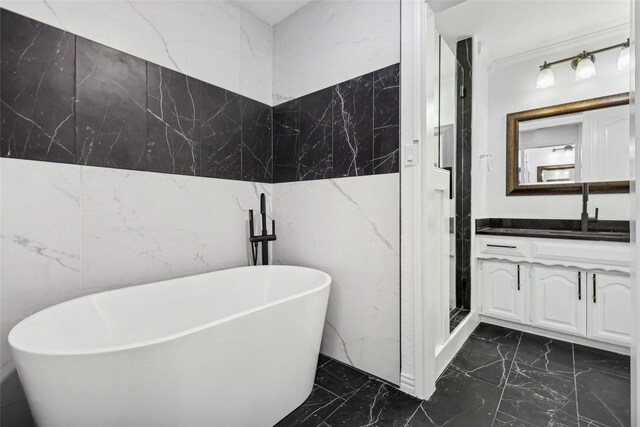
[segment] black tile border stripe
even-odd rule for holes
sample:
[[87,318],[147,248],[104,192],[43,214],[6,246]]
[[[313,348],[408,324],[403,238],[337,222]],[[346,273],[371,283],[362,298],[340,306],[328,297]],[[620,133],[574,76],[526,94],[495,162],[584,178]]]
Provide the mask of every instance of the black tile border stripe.
[[399,173],[399,64],[394,64],[272,107],[244,96],[4,9],[0,8],[2,24],[0,45],[2,50],[0,92],[2,119],[0,130],[0,153],[2,157],[267,183],[275,183],[392,173]]
[[[272,179],[271,124],[271,106],[106,46],[4,9],[0,9],[2,23],[1,36],[2,59],[1,72],[2,125],[0,129],[0,144],[2,157],[93,166],[270,183]],[[73,51],[62,57],[56,45],[57,40],[69,41]],[[217,125],[214,133],[206,133],[208,120],[215,120]],[[60,112],[68,104],[74,106],[74,111],[68,117]]]
[[399,172],[399,148],[400,126],[399,111],[400,63],[391,65],[277,105],[273,109],[274,183],[395,173]]

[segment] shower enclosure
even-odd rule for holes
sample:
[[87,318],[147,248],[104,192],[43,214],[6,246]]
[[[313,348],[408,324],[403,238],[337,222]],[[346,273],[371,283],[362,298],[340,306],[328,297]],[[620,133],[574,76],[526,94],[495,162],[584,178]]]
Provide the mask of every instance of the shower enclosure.
[[439,72],[436,87],[436,97],[437,125],[434,131],[438,141],[438,151],[439,167],[450,171],[451,178],[449,232],[450,243],[449,264],[450,268],[449,299],[449,323],[451,332],[466,317],[470,308],[470,283],[471,199],[471,109],[471,38],[459,41],[455,44],[455,53],[440,35],[438,44],[439,60]]

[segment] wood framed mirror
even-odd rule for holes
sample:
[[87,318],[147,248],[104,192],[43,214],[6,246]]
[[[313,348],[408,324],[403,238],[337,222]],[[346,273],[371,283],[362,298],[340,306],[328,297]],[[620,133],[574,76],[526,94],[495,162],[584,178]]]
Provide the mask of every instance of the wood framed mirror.
[[589,182],[590,193],[629,193],[629,113],[629,92],[507,114],[506,169],[506,196],[580,194],[583,182]]

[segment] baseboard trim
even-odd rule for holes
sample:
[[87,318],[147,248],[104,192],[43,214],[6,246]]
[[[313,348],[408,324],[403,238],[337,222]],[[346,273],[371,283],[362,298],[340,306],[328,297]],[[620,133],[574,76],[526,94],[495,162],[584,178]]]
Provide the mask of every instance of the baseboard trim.
[[509,328],[541,336],[564,341],[612,352],[625,355],[630,355],[630,348],[613,344],[592,340],[585,338],[547,330],[527,325],[512,322],[494,318],[483,315],[480,315],[480,321],[486,323]]
[[462,346],[467,340],[480,322],[477,310],[472,310],[453,332],[445,344],[436,355],[435,360],[435,365],[436,377],[439,377],[446,368],[451,362]]
[[404,392],[413,396],[416,396],[415,389],[415,377],[406,373],[401,373],[400,378],[400,390]]

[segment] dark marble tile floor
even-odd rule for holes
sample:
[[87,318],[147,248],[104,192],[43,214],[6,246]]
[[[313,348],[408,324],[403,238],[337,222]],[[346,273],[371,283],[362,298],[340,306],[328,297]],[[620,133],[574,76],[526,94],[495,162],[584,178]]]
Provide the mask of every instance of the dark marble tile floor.
[[322,427],[345,426],[468,427],[581,427],[586,426],[609,427],[630,427],[630,364],[629,357],[483,323],[479,325],[437,382],[437,389],[428,401],[422,401],[400,391],[391,384],[322,355],[319,361],[314,388],[306,402],[282,420],[277,426],[315,426]]
[[[630,364],[629,357],[481,323],[438,380],[435,393],[426,402],[399,391],[395,386],[323,355],[319,359],[314,386],[308,400],[278,423],[277,427],[301,426],[322,427],[351,426],[446,427],[630,427]],[[23,396],[10,396],[11,405],[0,410],[3,426],[35,426]],[[12,381],[19,381],[16,374]]]
[[460,308],[455,308],[450,311],[449,315],[450,327],[450,332],[452,332],[466,317],[469,313],[469,310],[464,309]]

